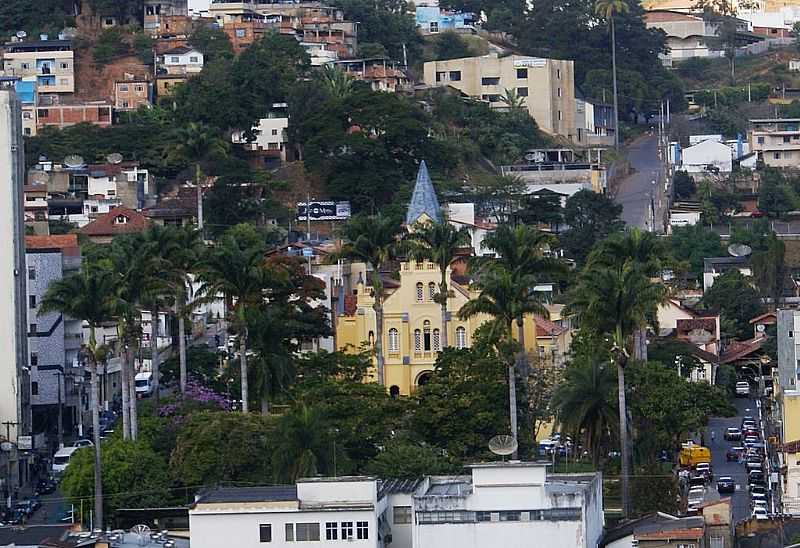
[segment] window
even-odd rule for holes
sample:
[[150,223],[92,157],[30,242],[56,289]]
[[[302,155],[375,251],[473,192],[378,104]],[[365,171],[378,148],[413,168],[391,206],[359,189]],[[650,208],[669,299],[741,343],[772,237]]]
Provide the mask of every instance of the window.
[[461,71],[450,71],[449,73],[449,77],[450,81],[461,81]]
[[320,541],[320,528],[319,523],[297,523],[295,527],[295,541]]
[[36,296],[34,295],[29,295],[29,308],[33,309],[34,308],[36,307]]
[[423,324],[423,346],[425,351],[427,352],[431,350],[431,332],[430,321],[425,320]]
[[410,506],[393,506],[393,523],[397,525],[402,524],[410,524],[411,522],[412,515]]
[[765,142],[765,137],[761,136],[760,135],[757,139],[758,144],[764,144]]
[[38,366],[38,353],[34,352],[30,352],[30,365],[33,366]]
[[342,540],[349,540],[353,538],[353,522],[341,522],[341,534]]
[[491,521],[491,512],[482,511],[478,511],[477,513],[476,511],[476,521],[479,522],[487,522]]
[[60,65],[60,68],[63,69],[69,69],[69,64],[67,63],[62,62]]
[[561,79],[561,70],[559,69],[557,69],[557,79]]
[[24,135],[28,136],[32,135],[32,131],[30,127],[26,127],[24,128],[23,129]]
[[286,523],[285,526],[285,540],[288,542],[293,542],[294,540],[294,524],[292,523]]
[[421,332],[418,328],[414,332],[414,350],[419,353],[422,349],[422,339]]
[[47,109],[38,109],[38,116],[41,118],[47,118],[49,115],[49,110]]
[[170,60],[173,63],[178,63],[179,61],[179,57],[175,56],[172,56]]
[[519,97],[528,97],[529,95],[528,88],[526,87],[521,87],[517,88],[516,92]]
[[29,334],[35,335],[36,333],[37,335],[37,324],[35,323],[30,323],[29,326]]
[[784,136],[783,139],[783,143],[790,143],[791,141],[791,140],[790,136]]
[[456,328],[455,334],[455,338],[456,348],[461,349],[466,348],[466,331],[464,327],[460,326]]
[[436,72],[436,81],[439,82],[444,80],[445,78],[446,73],[444,72]]
[[563,88],[559,87],[557,89],[557,97],[562,97],[562,89]]
[[484,94],[483,96],[482,94],[482,99],[487,101],[491,103],[499,102],[500,100],[500,95],[496,94]]
[[326,522],[326,540],[338,540],[338,524],[335,522]]
[[500,81],[500,77],[483,77],[481,80],[481,84],[485,86],[492,85],[499,85]]
[[418,282],[416,285],[416,298],[417,302],[422,302],[424,298],[424,287],[422,283]]
[[199,61],[199,57],[195,56],[190,56],[189,61],[190,59],[190,63],[198,63]]
[[32,114],[30,111],[27,111],[23,112],[23,119],[31,120]]
[[271,524],[260,524],[259,528],[260,542],[264,543],[265,542],[272,542],[272,537]]
[[122,104],[122,108],[129,108],[129,102],[127,101],[123,101]]
[[358,521],[356,529],[357,535],[357,539],[362,540],[367,540],[369,537],[368,533],[369,529],[369,523],[366,521]]
[[278,131],[277,129],[273,129],[272,128],[271,133],[273,136],[277,136],[278,135]]
[[38,395],[39,390],[38,389],[38,382],[34,381],[32,381],[31,384],[31,395],[35,395],[34,396]]
[[236,29],[235,32],[235,36],[238,38],[244,38],[246,35],[246,30],[244,29]]
[[436,294],[437,293],[436,288],[436,284],[432,282],[431,281],[428,285],[428,292],[430,300],[434,302]]
[[434,329],[433,332],[433,350],[437,352],[441,350],[440,333],[440,329]]
[[121,84],[119,87],[120,92],[128,92],[129,90],[129,88],[127,84]]
[[389,352],[399,352],[399,331],[395,328],[390,328],[388,334],[388,348]]
[[499,514],[500,521],[520,521],[520,512],[516,511],[501,511]]
[[774,155],[774,159],[779,160],[781,157],[781,153],[779,152],[775,152]]
[[29,69],[30,67],[31,66],[27,63],[22,63],[21,66],[22,69],[25,70]]
[[117,215],[114,220],[114,224],[127,224],[128,220],[127,216],[121,215]]
[[142,87],[144,86],[138,85],[135,86],[135,91],[140,93],[143,92],[144,88]]
[[431,21],[430,24],[429,28],[431,33],[438,33],[439,29],[438,26],[438,22],[434,21]]
[[31,280],[36,280],[36,271],[35,267],[28,267],[28,279]]
[[516,71],[516,75],[517,79],[527,79],[528,77],[528,69],[526,68],[517,68]]

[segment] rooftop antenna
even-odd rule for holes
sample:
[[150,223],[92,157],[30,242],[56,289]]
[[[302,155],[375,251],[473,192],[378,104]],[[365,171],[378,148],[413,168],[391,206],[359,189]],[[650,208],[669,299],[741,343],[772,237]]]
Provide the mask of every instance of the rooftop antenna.
[[70,168],[78,168],[84,166],[85,164],[83,157],[79,155],[75,154],[69,154],[64,159],[64,165]]
[[751,247],[745,244],[737,243],[729,245],[727,249],[729,254],[734,257],[744,257],[749,256],[752,252]]
[[497,435],[489,440],[488,446],[490,451],[494,454],[503,457],[503,461],[505,461],[505,457],[514,453],[518,447],[518,442],[513,436],[507,435]]
[[109,164],[120,164],[123,160],[123,156],[119,153],[115,152],[108,155],[106,158]]

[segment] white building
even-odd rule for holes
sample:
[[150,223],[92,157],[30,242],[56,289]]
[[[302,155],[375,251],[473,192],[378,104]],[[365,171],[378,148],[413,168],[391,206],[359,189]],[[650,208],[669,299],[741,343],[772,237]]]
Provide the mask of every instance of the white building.
[[318,478],[299,480],[296,486],[223,488],[199,496],[189,513],[192,548],[216,548],[220,546],[259,547],[266,543],[276,546],[293,546],[295,542],[312,541],[318,546],[338,546],[344,540],[356,547],[393,548],[484,548],[489,546],[520,548],[534,546],[592,548],[597,546],[603,530],[602,483],[600,475],[547,475],[545,463],[498,462],[471,466],[471,475],[427,477],[421,480],[381,481],[367,477]]
[[[0,423],[8,424],[8,432],[4,427],[0,432],[0,438],[5,438],[7,431],[11,442],[16,443],[21,435],[30,435],[31,428],[29,398],[29,384],[27,362],[27,338],[28,320],[26,310],[26,300],[23,198],[24,167],[21,107],[13,90],[1,89],[0,94],[0,185],[4,189],[0,194],[0,285],[0,347],[4,352],[4,358],[0,362]],[[5,460],[12,483],[17,482],[16,473],[20,468],[14,461]],[[1,473],[4,461],[0,460]]]
[[733,158],[733,152],[729,146],[721,142],[709,139],[700,142],[683,150],[681,154],[681,169],[692,175],[702,174],[719,173],[726,174],[732,172]]
[[196,49],[186,46],[181,46],[165,51],[162,57],[162,64],[167,73],[172,75],[189,74],[195,74],[200,72],[204,65],[204,58],[203,53]]
[[476,255],[481,256],[491,252],[483,247],[482,243],[488,233],[492,232],[495,228],[495,225],[475,217],[475,203],[450,203],[446,205],[448,210],[447,217],[448,222],[457,228],[466,227],[470,233],[472,247]]

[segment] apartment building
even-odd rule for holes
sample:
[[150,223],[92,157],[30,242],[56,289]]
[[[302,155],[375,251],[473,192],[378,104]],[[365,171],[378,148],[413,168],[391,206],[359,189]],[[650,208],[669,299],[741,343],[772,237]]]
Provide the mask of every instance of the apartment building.
[[800,163],[800,118],[777,118],[773,119],[756,119],[750,120],[751,128],[748,134],[750,151],[755,153],[759,161],[770,167],[797,167]]
[[288,110],[288,103],[273,103],[266,117],[260,119],[258,125],[251,129],[255,135],[255,139],[249,143],[243,131],[232,132],[231,139],[233,143],[241,144],[244,148],[259,155],[264,168],[278,167],[287,160],[288,130],[289,123]]
[[147,79],[139,78],[133,78],[114,82],[114,109],[124,111],[131,110],[135,110],[142,106],[147,106],[153,103],[153,83]]
[[218,488],[199,495],[189,512],[192,548],[214,548],[225,545],[254,548],[267,543],[276,547],[293,546],[298,542],[314,542],[316,546],[339,546],[344,542],[351,546],[368,548],[439,548],[445,546],[476,548],[491,546],[521,548],[535,545],[595,548],[604,530],[602,482],[599,474],[549,474],[547,464],[516,461],[471,465],[469,475],[428,477],[403,480],[380,480],[370,477],[310,478],[298,480],[295,485],[264,487]]
[[354,59],[336,61],[332,64],[356,80],[367,82],[373,91],[397,92],[408,87],[409,80],[405,72],[399,64],[385,57]]
[[83,102],[72,100],[67,100],[54,96],[40,96],[36,111],[36,125],[38,129],[49,127],[63,128],[82,123],[87,123],[103,127],[111,126],[113,122],[112,114],[113,106],[105,101],[95,101]]
[[800,512],[800,385],[800,321],[800,310],[778,310],[777,323],[778,367],[773,369],[773,407],[772,414],[779,431],[779,449],[778,453],[780,476],[782,482],[781,497],[784,512],[791,513]]
[[428,62],[424,64],[424,83],[430,86],[451,86],[468,96],[488,102],[492,108],[510,108],[502,99],[510,90],[523,102],[524,106],[543,131],[577,141],[574,65],[572,61],[527,57],[518,55],[500,56],[493,53],[485,56]]
[[74,53],[71,42],[67,40],[50,40],[44,33],[39,41],[24,41],[9,42],[4,45],[3,66],[6,75],[24,78],[31,77],[35,78],[39,93],[74,93],[75,89],[74,68]]
[[80,366],[78,355],[82,342],[82,320],[68,317],[58,312],[39,314],[42,299],[51,284],[79,270],[81,258],[76,234],[61,235],[26,236],[26,263],[27,303],[30,325],[28,335],[31,405],[34,431],[56,433],[60,405],[63,419],[62,426],[64,431],[69,432],[78,420],[82,403],[79,396],[79,388],[83,383],[83,370]]
[[[22,436],[29,436],[31,432],[27,340],[25,331],[28,324],[26,305],[23,198],[24,164],[21,107],[14,91],[10,89],[0,89],[0,185],[4,190],[0,195],[0,264],[4,265],[0,272],[0,346],[4,351],[4,358],[0,363],[0,422],[8,426],[0,431],[0,439],[8,437],[8,441],[17,444]],[[15,450],[0,455],[0,477],[12,487],[18,485],[21,479],[25,480],[25,467],[21,465],[25,457]]]
[[188,16],[188,0],[144,0],[143,5],[143,22],[144,30],[152,33],[158,31],[162,30],[164,19],[173,16]]

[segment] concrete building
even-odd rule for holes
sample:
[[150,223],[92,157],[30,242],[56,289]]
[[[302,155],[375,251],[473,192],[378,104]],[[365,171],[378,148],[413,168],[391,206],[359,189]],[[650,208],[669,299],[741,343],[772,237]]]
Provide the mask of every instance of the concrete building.
[[417,6],[415,10],[415,21],[420,34],[426,35],[449,31],[460,33],[473,34],[477,32],[478,22],[474,13],[468,13],[456,12],[442,9],[437,6]]
[[509,89],[524,100],[524,105],[543,131],[573,140],[577,140],[574,74],[573,61],[537,58],[514,55],[501,57],[494,53],[485,56],[428,62],[424,64],[424,83],[430,86],[451,86],[468,96],[488,102],[492,108],[509,108],[501,99]]
[[798,384],[800,377],[800,310],[778,310],[777,322],[778,367],[773,369],[773,409],[772,414],[778,427],[779,439],[779,469],[781,473],[781,500],[783,511],[787,513],[800,513],[800,388]]
[[[0,272],[0,348],[4,348],[4,359],[0,361],[0,423],[5,427],[0,429],[0,438],[17,444],[22,436],[30,436],[31,429],[27,339],[28,319],[26,302],[23,199],[24,165],[21,108],[14,91],[9,89],[0,89],[0,185],[4,189],[0,196],[0,263],[3,267]],[[12,487],[26,480],[26,471],[20,456],[15,450],[0,452],[0,477],[12,483],[6,487]]]
[[331,63],[356,80],[368,82],[372,90],[377,91],[396,92],[408,87],[409,80],[402,68],[396,62],[384,57],[377,58],[344,60]]
[[46,35],[42,35],[40,41],[12,42],[4,44],[5,52],[3,56],[3,67],[6,75],[24,78],[29,77],[35,78],[39,93],[74,93],[75,89],[74,72],[74,54],[70,40],[49,40]]
[[159,57],[159,69],[165,70],[167,74],[174,75],[186,75],[197,74],[202,70],[204,63],[204,55],[198,50],[189,46],[182,46],[167,50]]
[[62,405],[63,427],[68,434],[79,419],[81,405],[79,388],[83,383],[83,370],[79,363],[78,355],[82,342],[82,320],[68,317],[56,311],[39,315],[39,306],[44,295],[52,283],[79,270],[81,258],[76,234],[46,236],[26,236],[26,277],[29,321],[36,329],[29,328],[28,337],[32,416],[34,431],[54,435],[57,431],[58,406]]
[[151,222],[143,214],[120,206],[112,209],[107,213],[99,215],[91,222],[80,229],[80,233],[88,237],[90,241],[99,244],[106,244],[111,242],[116,235],[127,234],[143,232]]
[[751,127],[748,136],[751,151],[756,153],[758,160],[771,167],[797,167],[800,163],[800,118],[789,119],[784,117],[774,119],[756,119],[750,120]]
[[265,167],[278,167],[287,160],[287,153],[288,137],[287,133],[289,124],[288,107],[287,103],[274,103],[265,117],[260,119],[258,125],[252,129],[256,139],[248,142],[245,132],[233,132],[231,136],[232,142],[243,145],[246,149],[259,154],[262,158]]
[[708,291],[713,284],[715,279],[728,271],[736,269],[744,276],[751,277],[753,273],[749,257],[733,257],[730,256],[726,257],[704,258],[703,287],[704,292]]
[[536,539],[536,545],[595,548],[603,531],[602,484],[599,474],[576,475],[548,474],[544,463],[497,462],[470,466],[471,474],[462,476],[431,476],[420,479],[382,481],[368,477],[349,477],[301,479],[295,485],[268,487],[219,488],[199,496],[189,511],[191,548],[216,548],[224,545],[255,548],[269,542],[273,546],[294,546],[296,542],[314,542],[316,546],[339,546],[343,540],[352,546],[376,548],[440,548],[444,546],[458,546],[462,548],[483,548],[489,546],[520,548],[531,546],[531,539]]
[[153,33],[162,29],[163,18],[171,16],[189,16],[189,11],[188,0],[144,0],[143,5],[143,18],[144,30]]
[[681,169],[692,175],[727,174],[732,171],[733,163],[733,151],[727,145],[715,140],[706,140],[686,148],[681,151]]
[[113,122],[112,114],[113,106],[105,101],[76,102],[72,101],[66,102],[60,99],[41,96],[36,109],[36,125],[38,129],[46,127],[55,127],[60,129],[66,127],[82,123],[87,123],[103,127],[111,126]]
[[601,161],[600,150],[585,150],[583,157],[579,157],[572,149],[529,149],[518,164],[500,166],[501,174],[516,177],[527,184],[527,194],[535,194],[544,190],[551,191],[569,197],[581,190],[592,190],[599,193],[605,192],[607,185],[607,173],[605,163]]
[[114,108],[117,110],[135,110],[142,106],[146,106],[152,104],[153,100],[153,83],[147,79],[139,78],[133,78],[114,82]]

